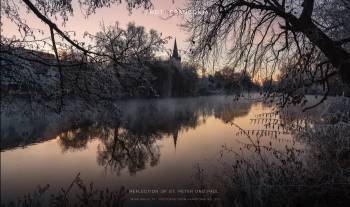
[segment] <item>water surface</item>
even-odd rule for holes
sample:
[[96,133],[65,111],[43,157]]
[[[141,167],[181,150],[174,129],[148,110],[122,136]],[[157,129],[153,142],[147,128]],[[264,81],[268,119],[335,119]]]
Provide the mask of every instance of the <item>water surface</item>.
[[[38,185],[50,184],[52,191],[69,185],[76,174],[80,173],[84,180],[93,182],[97,187],[117,189],[121,186],[128,188],[183,188],[193,182],[193,176],[198,165],[213,174],[221,172],[220,162],[229,162],[233,158],[228,155],[222,155],[223,146],[229,146],[238,151],[247,140],[246,135],[238,128],[254,130],[249,133],[261,133],[262,141],[267,143],[272,141],[275,147],[283,147],[287,145],[298,145],[297,141],[292,138],[289,133],[282,130],[268,130],[265,122],[256,122],[262,114],[267,116],[273,111],[272,107],[255,101],[244,99],[237,100],[231,96],[214,96],[208,97],[150,100],[133,100],[116,102],[111,106],[103,107],[97,106],[84,109],[78,104],[74,102],[67,104],[66,110],[60,115],[38,107],[34,109],[27,102],[19,101],[5,108],[1,114],[2,143],[1,160],[1,197],[5,200],[14,199],[32,191]],[[271,118],[280,119],[276,116]]]

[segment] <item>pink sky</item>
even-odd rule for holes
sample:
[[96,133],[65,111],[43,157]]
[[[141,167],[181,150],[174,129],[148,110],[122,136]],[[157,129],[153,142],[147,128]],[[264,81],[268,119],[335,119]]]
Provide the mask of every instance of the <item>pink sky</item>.
[[[187,48],[185,41],[188,35],[179,26],[182,21],[182,17],[178,16],[175,16],[167,20],[162,19],[159,15],[153,15],[142,9],[134,10],[130,15],[125,4],[119,5],[114,5],[109,8],[98,9],[96,13],[90,16],[86,19],[83,15],[78,6],[77,1],[73,1],[74,7],[74,16],[70,17],[66,25],[60,27],[65,31],[76,31],[76,39],[81,40],[85,31],[92,33],[96,33],[99,29],[100,22],[103,21],[105,25],[112,24],[117,20],[121,26],[126,27],[127,23],[131,22],[135,22],[135,24],[144,26],[146,30],[153,29],[162,32],[163,36],[171,36],[177,39],[178,47],[181,50],[186,50]],[[154,10],[152,11],[169,10],[174,10],[178,8],[185,8],[185,0],[153,0]],[[23,17],[31,27],[43,29],[46,31],[44,36],[48,36],[47,26],[40,22],[31,12],[27,13],[23,11]],[[10,37],[14,35],[18,35],[17,28],[16,26],[6,19],[2,19],[3,25],[3,33],[2,35]],[[168,42],[166,47],[170,49],[173,46],[174,38]],[[56,21],[57,25],[61,25],[60,21]],[[50,19],[54,21],[54,17]],[[20,0],[13,0],[18,1]]]

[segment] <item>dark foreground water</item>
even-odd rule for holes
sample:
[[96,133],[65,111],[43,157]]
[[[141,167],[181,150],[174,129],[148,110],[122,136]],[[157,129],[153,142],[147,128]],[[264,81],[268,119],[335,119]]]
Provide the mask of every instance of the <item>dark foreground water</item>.
[[242,147],[242,143],[247,143],[247,137],[239,128],[249,130],[248,133],[261,136],[261,142],[283,149],[286,145],[303,148],[301,144],[295,140],[288,132],[281,129],[270,129],[266,126],[266,122],[256,122],[263,115],[279,122],[279,116],[270,114],[274,108],[255,101],[243,99],[238,101],[233,97],[229,96],[153,100],[134,100],[117,102],[111,106],[96,106],[85,108],[82,103],[70,102],[60,115],[40,107],[23,101],[16,101],[1,110],[1,196],[2,202],[14,200],[34,190],[37,185],[50,184],[49,194],[68,186],[77,174],[88,183],[92,181],[97,188],[119,189],[122,185],[129,189],[193,189],[194,178],[198,167],[205,169],[208,174],[220,174],[222,170],[222,163],[230,163],[232,156],[222,154],[223,146],[228,146],[237,151]]

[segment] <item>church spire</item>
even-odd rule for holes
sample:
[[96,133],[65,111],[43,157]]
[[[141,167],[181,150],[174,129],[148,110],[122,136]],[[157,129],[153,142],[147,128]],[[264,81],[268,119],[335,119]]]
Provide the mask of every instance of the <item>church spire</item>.
[[172,58],[174,58],[178,59],[179,57],[177,46],[176,37],[175,40],[174,45]]
[[181,58],[178,52],[177,44],[176,39],[175,37],[173,52],[172,57],[171,55],[171,60],[172,60],[176,63],[178,64],[181,63]]

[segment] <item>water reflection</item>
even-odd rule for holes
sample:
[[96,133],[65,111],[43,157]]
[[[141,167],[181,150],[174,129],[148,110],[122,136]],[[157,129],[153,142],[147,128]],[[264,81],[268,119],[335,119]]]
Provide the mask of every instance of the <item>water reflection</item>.
[[110,169],[120,174],[121,170],[127,167],[129,174],[134,175],[138,171],[146,168],[146,163],[150,163],[150,166],[154,166],[158,164],[160,156],[160,152],[159,147],[155,143],[156,139],[160,139],[160,135],[156,134],[138,134],[128,130],[115,128],[113,132],[113,136],[109,136],[102,140],[103,144],[98,146],[97,156],[97,160],[98,164]]
[[190,129],[194,129],[204,123],[208,117],[212,116],[226,123],[232,121],[236,118],[248,114],[253,101],[243,100],[237,101],[232,97],[216,96],[218,97],[208,97],[177,99],[120,101],[108,106],[97,106],[93,108],[77,109],[77,103],[73,102],[69,103],[61,115],[56,114],[44,109],[38,109],[33,113],[23,113],[23,108],[26,112],[31,110],[23,102],[19,101],[6,108],[1,115],[5,123],[1,127],[2,142],[1,149],[3,151],[14,149],[19,146],[24,147],[56,138],[63,153],[85,150],[90,141],[99,140],[96,158],[98,164],[106,169],[120,174],[121,170],[126,169],[132,175],[148,166],[154,166],[158,164],[161,156],[157,141],[165,137],[172,137],[175,150],[179,142],[179,134]]
[[[266,204],[279,206],[287,201],[292,204],[301,202],[308,206],[318,199],[324,200],[330,194],[339,201],[335,203],[333,198],[327,200],[341,206],[349,202],[349,155],[349,110],[350,102],[341,102],[340,106],[332,102],[302,114],[299,107],[290,107],[275,112],[272,105],[243,100],[236,101],[231,97],[204,97],[200,98],[120,101],[112,105],[96,106],[92,108],[78,109],[75,104],[68,105],[62,117],[42,110],[37,110],[33,113],[24,113],[16,106],[11,113],[1,112],[6,121],[2,126],[2,137],[7,145],[2,148],[1,186],[7,188],[1,194],[5,199],[32,191],[35,185],[48,183],[60,187],[69,185],[74,174],[81,172],[85,180],[94,182],[98,188],[110,187],[118,190],[122,185],[128,188],[181,188],[190,184],[195,166],[203,167],[205,173],[217,175],[212,179],[207,176],[199,175],[199,185],[195,183],[196,187],[206,186],[206,181],[228,198],[227,207],[239,203],[243,206]],[[333,112],[334,108],[338,109],[342,107],[346,109],[343,113]],[[15,148],[24,145],[24,149]]]
[[74,145],[78,141],[82,143],[96,136],[106,127],[116,126],[120,112],[118,108],[113,105],[100,105],[92,107],[85,104],[81,101],[71,101],[66,104],[65,109],[61,114],[57,114],[48,108],[44,107],[40,104],[33,103],[22,99],[15,99],[10,102],[2,101],[1,114],[1,151],[13,149],[19,147],[25,147],[34,144],[47,141],[55,138],[58,136],[63,137],[69,146],[69,142]]

